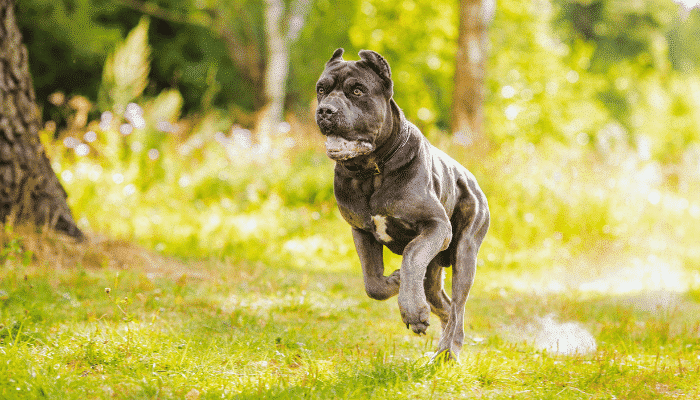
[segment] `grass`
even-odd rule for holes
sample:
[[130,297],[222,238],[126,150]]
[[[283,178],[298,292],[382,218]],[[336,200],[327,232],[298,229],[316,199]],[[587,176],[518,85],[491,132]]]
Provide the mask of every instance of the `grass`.
[[[185,265],[131,245],[106,241],[92,246],[77,245],[60,238],[40,237],[24,231],[21,239],[9,232],[4,235],[5,256],[0,275],[0,398],[180,398],[193,399],[224,398],[352,398],[429,398],[440,399],[463,398],[624,398],[645,399],[698,397],[700,374],[700,307],[697,289],[671,295],[672,301],[659,301],[659,292],[647,291],[630,295],[613,295],[579,291],[530,291],[512,284],[530,279],[526,273],[482,270],[467,307],[467,337],[460,365],[429,364],[429,355],[437,344],[438,333],[432,328],[426,336],[416,336],[401,325],[395,299],[384,302],[371,301],[363,292],[361,278],[356,271],[327,272],[212,260]],[[593,352],[564,355],[537,342],[552,323],[591,333],[597,345]],[[75,264],[71,267],[36,261],[22,263],[28,247],[34,249],[31,259],[40,260],[43,256],[35,244],[49,242]],[[112,266],[97,263],[100,254],[114,257]],[[559,335],[562,341],[573,338]]]

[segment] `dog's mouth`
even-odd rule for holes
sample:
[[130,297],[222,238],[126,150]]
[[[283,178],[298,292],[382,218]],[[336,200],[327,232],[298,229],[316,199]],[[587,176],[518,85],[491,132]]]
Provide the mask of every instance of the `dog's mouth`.
[[327,136],[325,144],[328,157],[336,161],[342,161],[347,160],[368,154],[374,151],[374,145],[366,141],[360,140],[348,140],[338,136]]

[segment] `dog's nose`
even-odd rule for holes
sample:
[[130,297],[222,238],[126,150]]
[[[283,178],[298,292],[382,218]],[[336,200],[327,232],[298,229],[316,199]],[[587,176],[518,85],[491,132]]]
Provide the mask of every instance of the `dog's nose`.
[[337,108],[331,105],[327,104],[326,105],[322,105],[318,107],[317,112],[318,117],[325,119],[329,119],[332,116],[337,113]]

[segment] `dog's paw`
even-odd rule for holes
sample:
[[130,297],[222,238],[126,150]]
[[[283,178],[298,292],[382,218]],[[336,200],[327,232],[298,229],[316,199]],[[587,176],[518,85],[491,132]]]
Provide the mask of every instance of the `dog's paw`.
[[386,281],[387,285],[399,287],[400,285],[400,269],[398,269],[386,277]]
[[429,327],[429,323],[425,323],[419,322],[420,323],[408,324],[407,322],[407,328],[409,328],[415,333],[420,335],[421,334],[426,334],[427,328]]
[[455,353],[448,349],[440,351],[439,348],[432,356],[430,360],[430,364],[445,364],[454,362],[459,363],[459,353]]
[[441,358],[445,361],[455,361],[459,362],[459,355],[462,349],[462,339],[457,340],[451,335],[443,333],[443,335],[438,343],[437,349],[432,359]]
[[405,324],[417,334],[425,334],[429,324],[430,308],[425,299],[420,300],[416,298],[402,299],[401,294],[399,294],[399,307],[402,319]]

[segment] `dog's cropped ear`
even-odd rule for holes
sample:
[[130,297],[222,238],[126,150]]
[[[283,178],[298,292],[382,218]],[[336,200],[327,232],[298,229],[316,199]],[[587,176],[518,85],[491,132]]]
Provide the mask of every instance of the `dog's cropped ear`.
[[334,51],[334,52],[332,56],[328,62],[327,61],[326,65],[329,65],[336,62],[343,61],[344,61],[342,57],[344,50],[343,48],[339,48]]
[[381,55],[374,51],[368,50],[361,50],[359,53],[361,60],[384,80],[386,85],[390,92],[393,91],[391,77],[391,70],[388,63]]
[[368,50],[361,50],[359,53],[361,59],[365,61],[369,67],[373,69],[379,76],[390,81],[391,77],[391,71],[388,63],[381,55],[374,51]]

